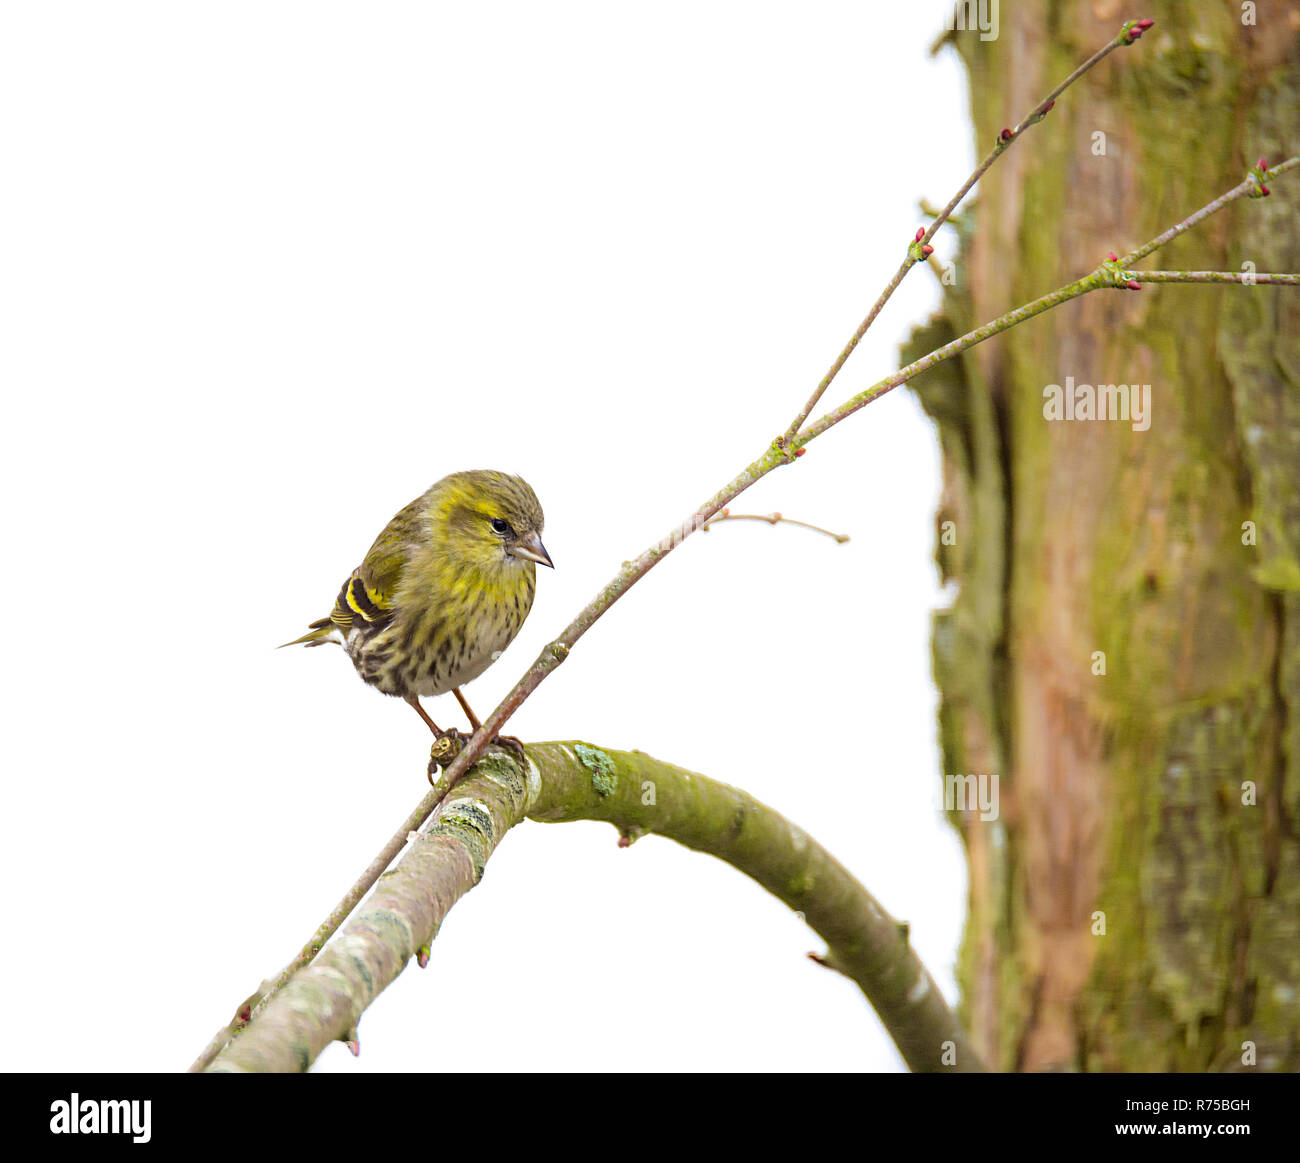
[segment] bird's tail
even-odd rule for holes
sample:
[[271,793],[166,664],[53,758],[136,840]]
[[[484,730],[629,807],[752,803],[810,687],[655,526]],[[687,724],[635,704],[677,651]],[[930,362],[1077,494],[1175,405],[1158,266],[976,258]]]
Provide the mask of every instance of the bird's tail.
[[329,617],[318,620],[310,624],[309,631],[300,637],[283,644],[278,648],[300,644],[310,647],[318,646],[327,642],[340,642],[340,636],[337,632],[337,628]]

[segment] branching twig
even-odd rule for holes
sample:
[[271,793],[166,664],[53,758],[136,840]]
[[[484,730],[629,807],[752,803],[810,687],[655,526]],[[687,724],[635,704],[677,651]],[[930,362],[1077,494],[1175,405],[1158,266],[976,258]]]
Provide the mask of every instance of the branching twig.
[[[997,334],[1076,297],[1103,288],[1139,290],[1138,273],[1124,269],[1136,258],[1149,254],[1239,198],[1259,195],[1261,184],[1253,172],[1244,181],[1129,255],[1117,259],[1113,254],[1095,271],[999,318],[973,330],[857,394],[799,433],[795,444],[800,448],[869,403],[932,367]],[[1262,177],[1271,179],[1300,164],[1299,156],[1262,172]]]
[[1192,228],[1219,211],[1232,202],[1244,196],[1267,196],[1269,191],[1265,181],[1284,173],[1300,163],[1300,157],[1294,157],[1269,170],[1262,159],[1242,183],[1201,208],[1185,219],[1142,246],[1118,259],[1121,266],[1130,266]]
[[[1300,164],[1300,158],[1292,158],[1269,170],[1262,161],[1245,181],[1122,259],[1112,256],[1092,273],[967,333],[860,392],[791,437],[778,439],[758,458],[700,506],[687,520],[624,567],[541,654],[443,772],[439,785],[424,798],[295,959],[259,997],[252,1014],[258,1014],[319,951],[447,793],[482,754],[514,712],[561,662],[592,625],[634,584],[693,532],[707,525],[723,507],[772,470],[795,461],[807,444],[869,403],[934,366],[1011,327],[1081,295],[1104,288],[1140,290],[1140,273],[1124,269],[1242,196],[1267,196],[1266,182]],[[190,1069],[203,1069],[244,1020],[242,1013],[216,1037]],[[1008,143],[1046,113],[1055,97],[1046,100],[1009,134]],[[1120,44],[1113,42],[1068,78],[1056,93]],[[1129,22],[1120,35],[1129,44],[1151,22]],[[858,338],[854,339],[832,371],[837,372]],[[867,320],[866,326],[893,289],[894,282]],[[1212,272],[1156,272],[1171,275],[1216,273]],[[1295,276],[1269,276],[1280,284]],[[960,199],[956,197],[942,214],[947,215]],[[1147,281],[1197,281],[1197,279],[1153,279]],[[820,397],[823,386],[811,402],[808,413]],[[990,160],[974,176],[986,170]]]
[[496,749],[480,762],[439,814],[328,949],[276,996],[211,1064],[216,1071],[303,1071],[333,1039],[354,1042],[362,1012],[414,957],[423,962],[446,912],[481,878],[485,864],[507,830],[525,817],[548,822],[600,820],[615,824],[625,843],[646,834],[659,834],[732,864],[795,910],[828,944],[824,962],[859,984],[913,1071],[980,1072],[981,1062],[936,985],[908,943],[905,929],[822,847],[779,814],[742,791],[637,753],[607,751],[579,743],[529,744],[526,774],[511,754]]
[[[441,781],[422,801],[292,963],[282,971],[254,1008],[254,1015],[307,963],[376,881],[412,833],[483,752],[515,710],[568,655],[571,648],[618,599],[694,530],[702,527],[729,502],[776,468],[793,462],[804,446],[861,408],[932,367],[1013,326],[1072,299],[1098,289],[1130,287],[1131,281],[1122,261],[1112,258],[1092,273],[963,335],[850,398],[796,436],[795,447],[774,445],[700,507],[686,522],[633,560],[625,563],[620,571],[543,652],[443,772]],[[1142,254],[1150,253],[1183,230],[1260,187],[1253,176],[1139,250]],[[190,1070],[203,1070],[242,1020],[238,1019],[217,1035]],[[1295,157],[1263,174],[1270,179],[1300,163]]]
[[1114,39],[1080,65],[1013,127],[1003,129],[991,151],[972,173],[927,228],[919,229],[902,263],[848,343],[779,441],[783,446],[791,443],[847,360],[912,267],[932,252],[931,240],[982,176],[1011,145],[1029,128],[1043,119],[1063,92],[1114,50],[1131,44],[1155,23],[1150,20],[1128,21]]
[[702,525],[702,532],[708,532],[712,525],[727,521],[757,521],[774,525],[781,523],[801,527],[829,537],[839,543],[847,543],[851,537],[847,534],[839,534],[809,523],[789,518],[778,512],[764,515],[758,514],[732,514],[726,507]]

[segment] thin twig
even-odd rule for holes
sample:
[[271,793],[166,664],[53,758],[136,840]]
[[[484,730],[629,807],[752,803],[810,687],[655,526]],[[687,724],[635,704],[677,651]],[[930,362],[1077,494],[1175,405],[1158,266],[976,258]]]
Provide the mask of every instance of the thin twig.
[[725,507],[715,516],[711,518],[702,525],[702,532],[708,532],[712,525],[727,521],[756,521],[774,525],[781,523],[801,527],[831,538],[838,543],[844,543],[850,541],[850,536],[846,534],[839,534],[809,523],[794,519],[788,518],[777,512],[765,515],[755,514],[732,514]]
[[[1261,194],[1262,178],[1276,177],[1300,164],[1297,156],[1240,184],[1124,259],[1110,259],[1090,274],[969,332],[860,392],[782,445],[779,438],[766,451],[705,502],[687,520],[633,560],[624,563],[619,572],[540,655],[442,773],[439,784],[425,797],[300,953],[261,996],[253,1010],[254,1017],[331,936],[358,901],[364,897],[406,841],[497,736],[514,712],[567,656],[584,634],[638,581],[694,531],[703,527],[727,504],[773,470],[793,462],[807,444],[866,405],[932,367],[1017,324],[1096,289],[1129,287],[1131,273],[1121,268],[1156,249],[1240,197]],[[189,1069],[203,1070],[242,1020],[224,1029]]]
[[[796,442],[796,451],[861,408],[924,371],[978,343],[1080,295],[1108,287],[1138,290],[1137,272],[1124,270],[1134,259],[1151,253],[1192,227],[1242,197],[1259,195],[1261,184],[1253,173],[1246,180],[1190,215],[1180,223],[1123,258],[1110,258],[1095,271],[954,340],[854,396],[799,433]],[[1300,157],[1294,157],[1270,170],[1263,170],[1263,177],[1271,179],[1300,164]]]
[[1129,273],[1131,280],[1140,283],[1188,283],[1295,286],[1300,285],[1300,276],[1293,274],[1210,271],[1135,271]]
[[840,370],[912,267],[932,252],[930,244],[933,237],[981,177],[1026,130],[1043,119],[1062,93],[1114,50],[1132,44],[1154,21],[1128,21],[1114,39],[1081,64],[1013,127],[1002,130],[993,148],[927,228],[918,231],[902,263],[816,389],[780,439],[782,446],[790,445]]
[[436,789],[427,793],[358,879],[320,925],[311,938],[288,965],[269,983],[238,1007],[233,1018],[213,1039],[190,1067],[189,1072],[200,1072],[213,1060],[230,1038],[246,1025],[258,1008],[282,989],[298,970],[310,963],[402,850],[435,808],[444,793]]
[[1267,190],[1262,181],[1278,176],[1300,163],[1300,157],[1294,157],[1270,169],[1259,167],[1237,186],[1220,197],[1204,206],[1176,225],[1137,249],[1121,257],[1118,261],[1122,266],[1129,266],[1181,235],[1239,198],[1247,195],[1258,196]]

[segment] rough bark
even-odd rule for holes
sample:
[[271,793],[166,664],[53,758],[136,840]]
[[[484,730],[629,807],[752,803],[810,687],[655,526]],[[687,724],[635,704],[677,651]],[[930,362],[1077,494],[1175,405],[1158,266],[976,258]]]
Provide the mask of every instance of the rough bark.
[[[1292,289],[1146,285],[1140,294],[1088,295],[920,377],[914,388],[939,425],[946,470],[940,522],[952,522],[957,542],[939,545],[941,571],[961,587],[951,608],[935,616],[934,650],[945,772],[999,775],[1001,819],[960,818],[971,870],[970,917],[960,965],[965,1022],[984,1061],[998,1069],[1187,1070],[1242,1069],[1244,1043],[1255,1044],[1259,1069],[1300,1068],[1300,843],[1295,826],[1300,791],[1300,297]],[[969,69],[977,151],[1131,14],[1157,18],[1140,47],[1111,57],[1061,100],[1048,121],[982,179],[942,315],[915,334],[907,358],[1097,265],[1110,250],[1122,253],[1239,179],[1260,155],[1275,160],[1300,148],[1300,16],[1292,6],[1259,3],[1256,27],[1242,27],[1240,5],[1154,3],[1140,13],[1103,0],[1001,6],[1000,38],[951,37]],[[1300,219],[1294,190],[1242,202],[1159,253],[1162,269],[1294,270],[1300,262]],[[1152,384],[1152,424],[1146,432],[1116,421],[1047,422],[1042,389],[1070,377],[1083,384]]]

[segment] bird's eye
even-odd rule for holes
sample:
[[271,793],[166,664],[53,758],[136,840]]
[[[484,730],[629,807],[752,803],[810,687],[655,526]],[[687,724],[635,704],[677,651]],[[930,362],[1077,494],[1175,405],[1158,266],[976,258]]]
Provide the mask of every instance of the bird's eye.
[[508,534],[511,530],[510,525],[503,519],[498,517],[492,519],[490,523],[494,532],[503,535]]

